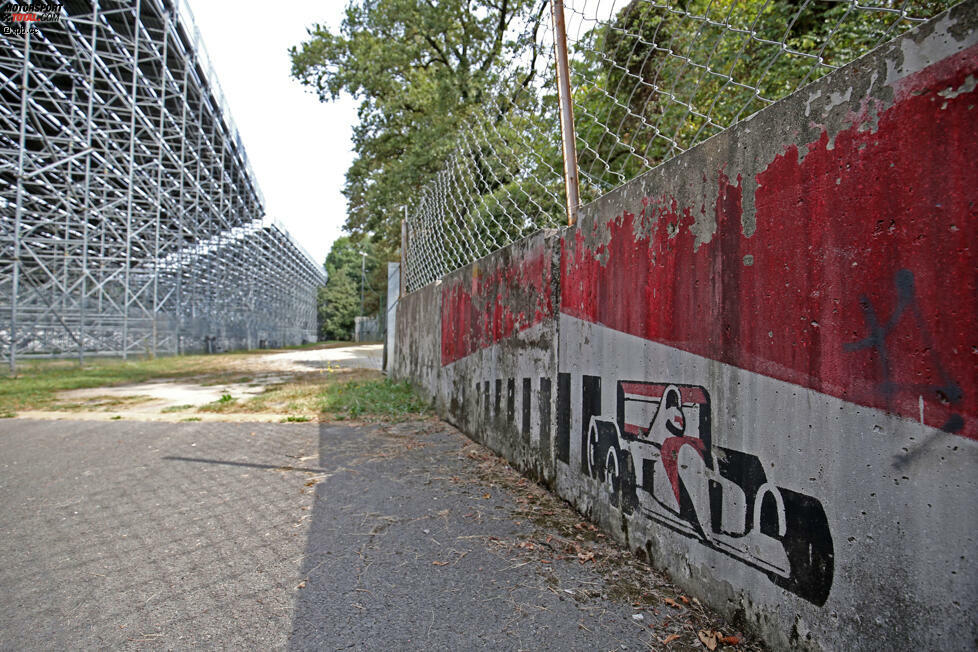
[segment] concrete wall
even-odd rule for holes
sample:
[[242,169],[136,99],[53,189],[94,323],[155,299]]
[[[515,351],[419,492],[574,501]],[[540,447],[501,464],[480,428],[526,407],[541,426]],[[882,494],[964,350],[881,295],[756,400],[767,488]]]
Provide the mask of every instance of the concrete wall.
[[395,373],[419,383],[449,420],[536,475],[699,598],[749,623],[776,647],[824,649],[973,649],[978,636],[977,509],[972,498],[978,488],[978,42],[978,3],[971,0],[584,208],[577,227],[527,239],[401,300]]
[[385,342],[384,369],[387,372],[394,357],[397,306],[399,302],[401,285],[400,263],[390,261],[387,265],[387,286]]
[[517,468],[539,479],[553,479],[554,471],[551,449],[556,416],[553,407],[557,366],[556,308],[559,296],[556,280],[561,242],[554,231],[543,231],[446,276],[441,285],[440,330],[441,365],[437,391],[439,410],[450,422],[510,460]]

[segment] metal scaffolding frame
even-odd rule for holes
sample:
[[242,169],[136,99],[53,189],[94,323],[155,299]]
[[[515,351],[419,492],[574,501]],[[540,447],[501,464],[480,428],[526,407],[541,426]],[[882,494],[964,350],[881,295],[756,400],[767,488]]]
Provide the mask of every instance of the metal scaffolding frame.
[[65,1],[58,21],[33,23],[38,33],[0,35],[0,353],[13,370],[18,357],[153,354],[293,344],[316,340],[316,289],[326,281],[322,270],[281,226],[263,220],[264,201],[187,5],[169,0]]

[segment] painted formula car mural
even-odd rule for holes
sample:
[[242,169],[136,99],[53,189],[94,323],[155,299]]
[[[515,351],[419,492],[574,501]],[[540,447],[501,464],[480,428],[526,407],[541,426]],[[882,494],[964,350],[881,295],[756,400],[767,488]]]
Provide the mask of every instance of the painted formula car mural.
[[701,386],[631,381],[617,382],[617,418],[594,416],[589,421],[586,449],[586,466],[591,476],[603,483],[613,504],[629,515],[636,512],[766,574],[774,583],[821,607],[831,590],[834,570],[833,544],[825,512],[819,500],[777,485],[768,479],[762,463],[756,456],[712,444],[710,394]]

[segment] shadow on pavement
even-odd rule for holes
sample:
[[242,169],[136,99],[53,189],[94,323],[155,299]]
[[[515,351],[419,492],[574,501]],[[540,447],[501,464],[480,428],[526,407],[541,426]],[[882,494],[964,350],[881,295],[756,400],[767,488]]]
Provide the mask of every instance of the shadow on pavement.
[[472,457],[473,444],[451,428],[437,422],[357,429],[324,424],[319,431],[320,464],[328,473],[317,486],[302,574],[305,584],[298,593],[289,648],[296,649],[598,649],[645,648],[652,639],[648,629],[633,624],[631,606],[594,597],[589,591],[602,588],[601,578],[575,560],[548,562],[521,556],[519,543],[528,539],[534,526],[513,516],[516,499],[501,487],[478,477],[479,460]]
[[323,473],[324,469],[301,467],[296,467],[288,465],[281,465],[261,464],[210,459],[175,456],[166,456],[160,459],[167,461],[175,461],[200,463],[235,466],[262,469],[269,469],[283,471],[295,471],[313,473]]

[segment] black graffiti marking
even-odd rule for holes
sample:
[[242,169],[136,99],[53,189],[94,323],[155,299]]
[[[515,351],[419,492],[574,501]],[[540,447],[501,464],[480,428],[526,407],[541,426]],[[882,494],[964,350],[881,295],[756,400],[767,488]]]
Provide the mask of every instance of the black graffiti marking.
[[552,382],[549,377],[540,377],[539,403],[540,425],[540,448],[546,452],[550,450],[551,424],[551,392]]
[[501,411],[502,379],[495,379],[495,387],[494,402],[493,415],[495,418],[499,418]]
[[[582,445],[581,450],[586,451],[587,442],[591,418],[602,414],[601,395],[601,376],[583,375],[582,380],[582,426],[581,439]],[[586,455],[582,455],[581,464],[581,473],[588,473],[588,462]]]
[[[879,375],[883,380],[876,385],[889,403],[898,392],[907,391],[921,395],[935,395],[942,403],[952,405],[960,402],[964,395],[962,389],[947,372],[938,355],[930,332],[921,313],[916,297],[914,275],[909,269],[899,269],[894,276],[894,287],[897,300],[895,308],[885,324],[881,324],[875,308],[867,295],[861,295],[859,299],[869,334],[861,340],[843,345],[845,352],[854,352],[869,348],[875,351]],[[908,311],[912,317],[926,349],[930,353],[933,365],[940,380],[940,385],[896,383],[892,378],[891,359],[887,338]],[[964,429],[964,419],[954,412],[940,429],[950,433],[957,433]]]
[[570,402],[571,378],[569,373],[558,373],[557,402],[557,415],[555,452],[557,459],[565,463],[569,463],[570,435]]
[[531,420],[531,378],[522,378],[522,433],[524,442],[528,443],[530,438]]
[[509,378],[507,379],[506,394],[506,401],[507,411],[506,413],[507,423],[513,424],[515,419],[515,379]]
[[[627,514],[639,512],[642,516],[765,574],[773,583],[820,607],[827,600],[834,578],[834,547],[826,514],[818,499],[770,483],[761,461],[754,455],[731,449],[712,446],[712,410],[708,391],[701,386],[681,386],[641,381],[619,381],[617,385],[617,419],[599,417],[600,400],[593,395],[601,386],[584,376],[581,415],[590,415],[581,459],[588,473],[605,486],[611,503]],[[687,444],[698,444],[686,450],[698,450],[705,473],[705,502],[681,474],[673,485],[664,462],[668,451],[676,452]],[[656,412],[649,424],[629,424],[626,418],[627,406],[643,405]],[[683,411],[683,405],[662,405],[671,390],[678,401],[682,390],[699,397]],[[661,420],[659,410],[669,410],[679,421]],[[644,394],[628,395],[624,388],[643,388]],[[662,426],[662,432],[652,432],[655,424]]]

